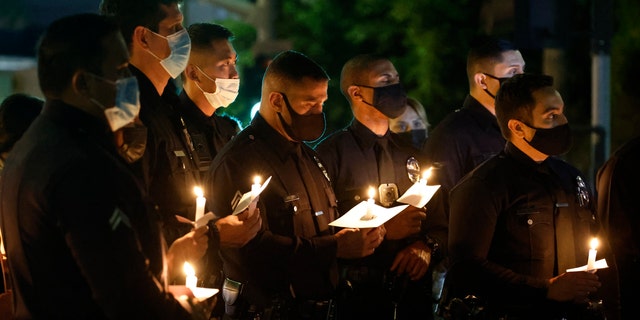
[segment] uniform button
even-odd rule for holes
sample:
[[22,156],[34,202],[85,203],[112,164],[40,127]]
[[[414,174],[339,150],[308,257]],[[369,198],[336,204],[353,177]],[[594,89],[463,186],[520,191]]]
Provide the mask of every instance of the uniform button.
[[297,206],[294,205],[293,208],[294,213],[297,212],[298,209]]
[[249,139],[251,140],[255,140],[255,139],[254,135],[250,134],[252,135],[249,135]]
[[528,225],[532,225],[533,224],[533,220],[532,219],[528,219],[527,222]]
[[359,195],[355,195],[354,200],[359,201],[361,198]]

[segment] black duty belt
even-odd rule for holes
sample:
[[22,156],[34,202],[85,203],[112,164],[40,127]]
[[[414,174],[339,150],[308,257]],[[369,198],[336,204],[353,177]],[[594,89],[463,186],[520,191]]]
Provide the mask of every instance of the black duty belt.
[[244,320],[253,319],[267,320],[272,319],[335,319],[335,303],[333,299],[325,300],[279,298],[273,298],[268,306],[261,307],[247,303],[242,293],[246,290],[245,285],[239,282],[226,278],[224,282],[222,295],[225,302],[225,312],[228,318],[233,319],[240,319]]
[[341,269],[341,273],[342,279],[346,280],[354,284],[383,284],[385,280],[386,275],[384,270],[378,268],[374,268],[365,266],[343,266]]

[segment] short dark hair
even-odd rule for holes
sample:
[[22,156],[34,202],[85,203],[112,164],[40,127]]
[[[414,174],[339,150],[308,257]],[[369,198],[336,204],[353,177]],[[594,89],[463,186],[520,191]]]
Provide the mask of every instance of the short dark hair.
[[119,25],[123,35],[124,39],[128,46],[131,45],[134,29],[139,26],[145,27],[155,32],[158,32],[158,26],[161,21],[166,18],[166,13],[160,7],[160,5],[169,5],[182,2],[182,0],[102,0],[99,6],[100,13],[104,15],[114,16]]
[[18,140],[28,128],[33,121],[41,112],[44,102],[42,99],[23,93],[14,93],[4,99],[0,105],[0,153],[9,152]]
[[491,36],[481,35],[475,37],[470,44],[470,48],[467,55],[467,75],[470,80],[478,70],[485,70],[486,72],[501,61],[503,52],[519,50],[513,43],[507,40]]
[[508,139],[510,135],[507,122],[511,119],[516,119],[530,124],[532,119],[530,114],[535,107],[535,100],[532,94],[537,90],[548,87],[552,87],[554,82],[552,76],[540,74],[524,73],[526,74],[518,74],[507,80],[503,83],[497,93],[495,103],[495,111],[497,120],[503,136]]
[[208,23],[196,23],[189,26],[187,30],[189,34],[191,41],[192,50],[199,50],[197,49],[207,50],[211,48],[211,42],[218,40],[233,40],[234,36],[230,30],[223,26],[218,24]]
[[103,40],[109,35],[119,32],[117,24],[110,18],[90,13],[82,13],[61,18],[51,23],[44,33],[38,44],[37,71],[41,91],[48,97],[58,96],[70,84],[73,74],[79,69],[85,69],[101,76],[101,68],[107,52]]
[[384,56],[377,54],[360,54],[348,60],[344,65],[341,71],[340,86],[341,91],[346,98],[350,100],[347,90],[349,86],[356,84],[365,84],[367,73],[372,67],[372,66],[381,61],[388,61],[389,59]]
[[301,81],[306,77],[310,78],[317,81],[330,79],[325,70],[318,64],[302,53],[293,50],[289,50],[280,53],[276,56],[266,69],[264,79],[272,79],[283,82],[284,87]]

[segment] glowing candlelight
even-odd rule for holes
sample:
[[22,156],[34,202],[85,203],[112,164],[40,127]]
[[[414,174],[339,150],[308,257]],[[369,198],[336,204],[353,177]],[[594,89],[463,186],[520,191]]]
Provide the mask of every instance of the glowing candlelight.
[[195,221],[196,221],[201,218],[204,214],[205,208],[206,199],[203,195],[203,191],[201,187],[196,186],[195,188],[194,186],[194,192],[196,195],[196,202]]
[[367,201],[367,206],[365,215],[360,219],[363,220],[370,220],[374,218],[373,211],[373,207],[375,203],[374,199],[373,199],[375,195],[375,190],[373,187],[369,187],[368,192],[369,199]]
[[198,279],[196,277],[194,268],[187,262],[185,262],[183,268],[186,275],[186,287],[191,288],[196,288]]
[[251,215],[254,211],[256,207],[258,201],[254,201],[257,197],[259,194],[261,186],[261,177],[257,175],[253,178],[253,183],[251,187],[251,201],[249,205],[249,215]]
[[254,183],[252,184],[251,189],[251,196],[253,200],[254,198],[258,196],[261,186],[261,177],[259,176],[255,176],[253,180]]
[[587,266],[587,270],[591,270],[595,269],[595,265],[597,250],[595,249],[599,246],[599,242],[597,238],[592,238],[590,245],[591,249],[589,250],[588,257]]
[[371,187],[369,187],[368,192],[369,200],[368,198],[368,203],[371,207],[374,203],[374,199],[373,199],[375,195],[375,188]]
[[423,185],[427,185],[427,181],[431,174],[431,172],[433,167],[429,167],[423,174],[423,176],[421,180],[420,181]]

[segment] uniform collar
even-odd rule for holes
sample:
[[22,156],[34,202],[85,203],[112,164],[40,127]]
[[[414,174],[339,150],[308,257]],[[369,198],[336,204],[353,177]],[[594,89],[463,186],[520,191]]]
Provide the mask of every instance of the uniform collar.
[[97,138],[102,143],[109,145],[113,148],[115,143],[113,142],[114,136],[105,119],[100,119],[64,102],[60,100],[47,100],[43,109],[43,114],[51,119],[55,122],[60,124],[65,127],[89,136]]
[[463,104],[463,108],[474,115],[474,117],[480,126],[486,129],[493,128],[499,128],[498,126],[496,117],[476,99],[468,94]]
[[[288,158],[290,154],[295,154],[296,148],[300,147],[302,143],[290,141],[284,137],[270,125],[266,121],[259,113],[256,113],[250,125],[261,139],[267,142],[270,146],[281,159],[284,162]],[[253,137],[254,140],[256,137]]]
[[514,144],[507,140],[505,147],[505,154],[514,159],[518,162],[522,164],[535,170],[540,171],[545,173],[549,173],[552,166],[551,161],[552,157],[548,157],[543,161],[539,163],[532,159],[518,148]]
[[187,94],[185,90],[183,89],[179,96],[180,102],[181,110],[186,116],[199,122],[207,124],[212,126],[211,120],[214,116],[208,116],[202,112],[202,111],[193,101]]
[[378,139],[387,139],[394,144],[389,128],[383,136],[378,136],[358,120],[354,119],[348,130],[352,131],[354,137],[356,141],[362,150],[366,150],[372,148],[375,144]]

